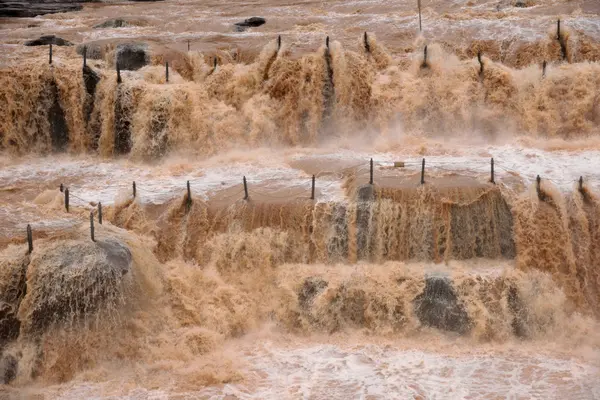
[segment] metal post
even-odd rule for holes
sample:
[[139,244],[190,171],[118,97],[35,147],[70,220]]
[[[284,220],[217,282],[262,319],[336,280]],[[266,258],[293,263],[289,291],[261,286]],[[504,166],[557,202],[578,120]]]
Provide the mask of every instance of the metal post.
[[364,47],[366,52],[369,53],[371,52],[370,45],[368,39],[368,35],[366,31],[365,30],[363,39],[364,43]]
[[69,211],[69,189],[67,188],[65,188],[64,195],[65,208],[68,213]]
[[579,181],[579,191],[582,192],[583,192],[584,188],[583,187],[583,178],[584,177],[580,176]]
[[326,39],[326,46],[328,50],[329,48],[329,36],[327,36]]
[[495,184],[494,169],[494,160],[495,159],[491,158],[491,183],[494,184]]
[[98,221],[101,226],[102,224],[102,205],[100,201],[98,204]]
[[30,224],[28,224],[27,227],[27,232],[28,250],[28,254],[31,254],[33,250],[33,243],[32,230]]
[[188,179],[187,184],[187,195],[186,206],[188,213],[191,208],[192,202],[191,191],[190,182]]
[[90,229],[91,239],[94,243],[95,242],[94,229],[94,218],[93,211],[90,211]]
[[117,75],[117,83],[122,83],[122,79],[121,76],[119,63],[117,61],[116,65]]
[[167,61],[166,63],[166,81],[168,84],[169,80],[169,65]]
[[547,63],[548,62],[544,60],[542,66],[542,77],[545,77],[546,75]]
[[61,182],[59,189],[61,193],[64,192],[64,187],[62,183]]
[[419,20],[419,30],[421,33],[422,29],[422,25],[421,8],[421,0],[418,0],[418,4]]
[[132,186],[132,192],[134,199],[136,196],[136,183],[137,182],[133,181]]
[[536,181],[536,192],[537,190],[538,197],[541,197],[541,177],[538,175],[537,174]]
[[373,185],[373,177],[374,169],[373,164],[373,160],[371,157],[370,162],[370,177],[369,184]]
[[315,175],[312,176],[312,181],[311,196],[311,200],[314,200],[315,198]]
[[483,75],[484,69],[484,64],[482,60],[482,54],[480,50],[479,50],[477,55],[478,61],[480,65],[480,70],[479,72],[480,76]]
[[277,46],[278,52],[281,48],[281,35],[278,35],[277,43],[278,47]]
[[558,19],[557,24],[557,40],[560,40],[561,38],[561,21],[562,20]]
[[424,174],[425,172],[425,158],[423,158],[422,162],[421,179],[421,185],[425,184]]
[[249,196],[248,195],[248,191],[246,178],[244,175],[243,180],[243,182],[245,195],[244,200],[248,200]]
[[53,60],[53,48],[51,43],[49,46],[49,64],[52,64]]
[[83,67],[86,67],[87,63],[87,46],[84,46],[83,49]]
[[190,49],[190,41],[188,38],[187,43],[187,50],[189,53]]

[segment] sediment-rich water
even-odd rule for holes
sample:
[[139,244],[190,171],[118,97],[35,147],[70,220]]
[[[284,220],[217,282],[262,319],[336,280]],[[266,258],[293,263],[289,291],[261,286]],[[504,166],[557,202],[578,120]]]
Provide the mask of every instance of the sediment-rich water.
[[[0,393],[8,398],[117,398],[132,399],[207,398],[522,399],[600,399],[600,10],[595,1],[422,1],[422,30],[419,34],[416,2],[223,2],[89,3],[81,11],[0,22]],[[24,40],[53,33],[75,43],[72,47],[53,46],[53,64],[48,64],[48,46],[25,47]],[[135,41],[146,66],[135,70],[115,69],[126,65],[119,46]],[[252,16],[266,17],[267,24],[241,31],[232,24]],[[122,28],[93,27],[109,18],[124,18]],[[27,225],[33,233],[33,252],[28,252]],[[86,46],[87,66],[83,69],[82,48]]]

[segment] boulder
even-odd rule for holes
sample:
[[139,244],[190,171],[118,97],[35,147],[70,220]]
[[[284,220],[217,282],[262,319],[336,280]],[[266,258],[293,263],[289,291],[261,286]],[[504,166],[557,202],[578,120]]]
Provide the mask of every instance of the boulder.
[[117,45],[116,54],[116,62],[119,66],[121,70],[137,70],[148,64],[150,60],[150,56],[148,52],[148,46],[144,43],[122,43]]
[[455,332],[461,334],[467,333],[470,329],[470,320],[468,314],[456,295],[450,279],[443,277],[427,277],[425,281],[425,286],[424,291],[413,299],[414,312],[422,324],[428,326],[443,330]]
[[70,46],[74,45],[70,42],[54,35],[46,35],[36,39],[25,42],[24,46],[40,46],[52,44],[58,46]]
[[250,18],[245,20],[234,24],[236,28],[237,31],[243,31],[250,27],[257,27],[262,25],[266,23],[265,19],[261,17],[252,17]]
[[78,11],[82,9],[81,5],[77,3],[71,3],[67,0],[60,2],[56,2],[39,0],[34,2],[30,1],[10,1],[0,0],[0,17],[32,18],[40,15],[65,12]]
[[131,252],[124,243],[116,239],[106,239],[98,242],[71,240],[52,243],[42,249],[34,250],[28,269],[27,278],[27,293],[21,304],[18,316],[21,323],[21,334],[29,335],[41,333],[54,324],[67,324],[82,320],[100,310],[110,313],[116,310],[124,302],[124,280],[130,270],[132,259]]

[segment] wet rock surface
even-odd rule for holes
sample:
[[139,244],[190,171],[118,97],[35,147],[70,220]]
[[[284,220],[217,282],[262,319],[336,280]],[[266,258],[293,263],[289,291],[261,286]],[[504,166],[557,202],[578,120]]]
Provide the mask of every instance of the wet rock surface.
[[267,20],[261,17],[252,17],[240,22],[234,24],[236,29],[236,31],[242,32],[251,27],[257,27],[265,24]]
[[141,68],[149,63],[150,59],[148,52],[148,46],[144,43],[122,43],[117,46],[116,53],[116,62],[121,70],[136,70]]
[[24,43],[25,46],[37,46],[50,45],[50,44],[58,46],[71,46],[74,44],[62,38],[53,35],[44,35],[37,39],[31,40]]
[[467,333],[470,329],[470,319],[464,307],[459,301],[451,282],[450,279],[443,277],[427,277],[425,281],[425,287],[422,293],[415,297],[413,303],[415,313],[423,325],[443,330],[454,332],[461,334]]
[[307,309],[311,306],[316,296],[317,296],[324,290],[328,287],[328,282],[318,277],[308,277],[304,282],[298,294],[298,299],[300,304],[302,308]]
[[95,25],[93,27],[94,29],[113,28],[118,28],[125,27],[129,26],[129,24],[126,20],[118,18],[114,19],[111,19]]
[[1,357],[0,360],[0,384],[7,384],[13,381],[17,375],[18,367],[18,362],[17,358],[12,355],[8,354]]
[[21,323],[17,317],[18,310],[22,300],[26,293],[27,288],[26,283],[26,273],[29,262],[29,256],[25,254],[25,250],[22,250],[20,255],[16,255],[14,259],[8,259],[0,260],[0,291],[0,353],[6,344],[18,337]]
[[74,11],[78,11],[82,9],[82,5],[77,2],[72,2],[65,0],[57,2],[44,0],[30,1],[10,1],[0,0],[0,17],[6,17],[29,18],[40,15]]
[[54,323],[67,323],[76,321],[100,309],[106,310],[112,307],[118,307],[123,301],[122,284],[123,277],[129,272],[132,259],[131,253],[125,244],[114,239],[108,239],[103,241],[93,242],[69,241],[56,244],[38,253],[34,252],[28,271],[28,292],[21,305],[19,316],[23,329],[21,333],[39,333]]

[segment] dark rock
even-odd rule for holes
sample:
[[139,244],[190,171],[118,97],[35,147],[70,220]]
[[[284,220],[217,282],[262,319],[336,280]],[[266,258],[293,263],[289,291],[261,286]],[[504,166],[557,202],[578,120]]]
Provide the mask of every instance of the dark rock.
[[125,27],[129,26],[129,23],[123,19],[118,18],[116,19],[111,19],[103,22],[99,24],[93,26],[94,29],[111,28],[118,28]]
[[82,5],[75,3],[70,3],[66,0],[63,2],[50,2],[38,1],[34,2],[26,1],[6,1],[2,0],[0,3],[0,17],[31,18],[40,15],[74,11],[78,11],[82,9]]
[[333,224],[335,234],[328,240],[328,254],[330,262],[347,260],[349,247],[348,234],[349,236],[348,227],[347,209],[345,205],[340,203],[333,206],[331,223]]
[[527,316],[525,307],[519,295],[517,288],[512,285],[509,289],[507,298],[508,304],[509,309],[513,315],[513,319],[511,325],[513,329],[513,333],[518,337],[524,338],[529,335],[526,322]]
[[516,1],[514,4],[515,7],[524,8],[528,7],[527,3],[523,1]]
[[242,22],[235,23],[236,31],[241,32],[246,30],[247,28],[252,27],[257,27],[262,25],[266,23],[265,19],[261,17],[252,17],[248,19],[247,19]]
[[107,239],[97,242],[73,240],[52,244],[38,252],[34,252],[28,268],[28,291],[19,311],[21,322],[21,335],[40,333],[53,324],[68,324],[84,319],[97,311],[112,312],[124,303],[124,277],[130,269],[132,258],[131,252],[125,244],[115,239]]
[[115,110],[114,112],[115,118],[114,150],[115,154],[128,154],[131,150],[132,146],[131,133],[131,120],[133,112],[130,99],[126,97],[129,95],[118,85],[114,104]]
[[58,89],[56,82],[52,81],[50,88],[50,94],[52,101],[48,116],[49,117],[52,146],[53,149],[58,152],[65,151],[69,143],[69,133],[64,112],[59,101],[60,98]]
[[266,23],[265,19],[261,17],[252,17],[248,19],[247,19],[242,22],[235,23],[236,26],[247,27],[257,27],[262,25]]
[[121,70],[137,70],[148,64],[150,57],[148,53],[148,46],[143,43],[122,43],[117,46],[116,53],[116,62],[119,66]]
[[427,277],[425,281],[425,286],[424,291],[413,299],[413,304],[415,313],[423,325],[432,327],[443,330],[455,332],[462,334],[467,333],[470,329],[470,319],[464,307],[460,302],[449,279],[442,277]]
[[328,282],[318,277],[309,277],[305,279],[305,280],[298,294],[298,298],[300,305],[303,309],[309,309],[315,297],[319,295],[328,285]]
[[42,46],[51,44],[58,46],[70,46],[74,45],[70,42],[54,35],[46,35],[36,39],[25,42],[24,46]]
[[84,114],[87,125],[88,131],[91,137],[91,146],[93,150],[97,149],[100,135],[100,126],[91,118],[94,107],[94,102],[97,84],[100,82],[100,76],[92,69],[87,65],[83,67],[83,78],[86,89],[87,96],[84,105]]
[[18,360],[12,355],[9,354],[4,356],[0,360],[0,384],[8,384],[13,381],[16,377],[18,369]]

